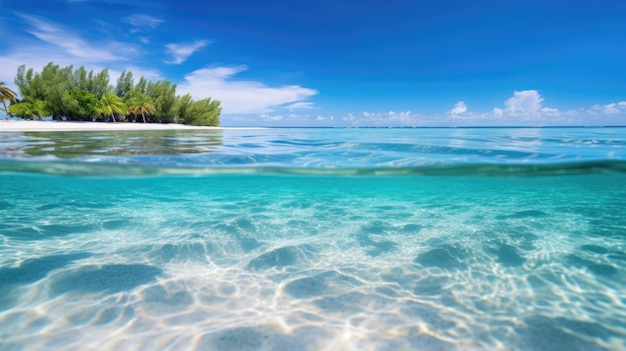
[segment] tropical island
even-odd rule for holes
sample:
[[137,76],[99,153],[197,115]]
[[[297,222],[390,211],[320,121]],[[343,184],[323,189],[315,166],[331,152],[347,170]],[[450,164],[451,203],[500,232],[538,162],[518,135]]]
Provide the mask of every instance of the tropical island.
[[219,100],[213,100],[209,97],[195,102],[190,94],[176,95],[176,85],[167,80],[153,82],[141,77],[136,83],[132,72],[124,70],[120,75],[115,85],[111,85],[108,69],[102,69],[99,73],[89,72],[82,66],[75,70],[72,65],[62,68],[50,61],[40,73],[23,65],[18,68],[15,83],[19,90],[21,98],[3,82],[0,83],[0,96],[7,119],[11,116],[35,120],[50,116],[55,120],[80,121],[164,123],[188,124],[195,126],[219,126],[221,109]]

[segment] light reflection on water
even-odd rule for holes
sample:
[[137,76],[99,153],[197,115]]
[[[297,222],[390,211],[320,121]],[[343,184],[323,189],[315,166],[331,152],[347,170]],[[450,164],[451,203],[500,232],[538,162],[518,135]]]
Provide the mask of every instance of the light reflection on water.
[[111,179],[10,174],[0,176],[0,339],[5,349],[321,350],[406,350],[421,349],[618,350],[626,347],[626,269],[626,178],[623,174],[533,178],[387,177],[216,176],[199,178],[161,178]]
[[302,129],[106,132],[0,133],[0,350],[50,349],[289,350],[485,350],[621,350],[626,348],[626,163],[625,128],[467,129],[356,130]]
[[0,140],[0,155],[9,158],[52,156],[63,159],[69,159],[87,156],[118,156],[141,155],[160,155],[167,154],[180,155],[212,152],[218,149],[222,144],[223,135],[222,130],[205,130],[197,132],[171,130],[169,131],[151,131],[81,132],[37,132],[5,133]]

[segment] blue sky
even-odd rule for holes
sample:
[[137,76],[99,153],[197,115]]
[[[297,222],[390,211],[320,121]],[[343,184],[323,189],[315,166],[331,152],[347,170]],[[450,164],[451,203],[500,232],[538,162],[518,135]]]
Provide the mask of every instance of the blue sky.
[[225,1],[151,0],[0,0],[0,80],[12,87],[16,69],[22,63],[39,71],[49,60],[64,66],[71,64],[97,70],[108,67],[113,83],[124,68],[152,80],[167,79],[177,84],[180,94],[190,92],[197,100],[208,96],[223,101],[222,126],[397,126],[576,125],[626,125],[626,1],[611,0],[439,1],[357,0],[231,0]]

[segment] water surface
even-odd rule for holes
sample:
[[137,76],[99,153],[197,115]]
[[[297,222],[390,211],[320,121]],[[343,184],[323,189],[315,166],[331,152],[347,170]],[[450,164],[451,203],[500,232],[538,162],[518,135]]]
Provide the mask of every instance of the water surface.
[[483,350],[620,350],[626,348],[626,172],[626,128],[520,129],[290,129],[146,132],[0,133],[0,341],[6,350],[60,349],[275,350]]

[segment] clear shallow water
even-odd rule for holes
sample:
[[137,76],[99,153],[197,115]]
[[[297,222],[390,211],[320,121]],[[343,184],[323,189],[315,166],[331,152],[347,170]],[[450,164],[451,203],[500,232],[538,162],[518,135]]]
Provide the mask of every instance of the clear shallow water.
[[232,130],[192,132],[96,133],[0,133],[0,349],[17,350],[45,349],[296,350],[500,349],[505,350],[621,350],[626,348],[626,197],[626,128],[576,129],[377,129],[355,130],[309,129]]

